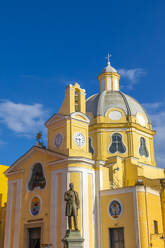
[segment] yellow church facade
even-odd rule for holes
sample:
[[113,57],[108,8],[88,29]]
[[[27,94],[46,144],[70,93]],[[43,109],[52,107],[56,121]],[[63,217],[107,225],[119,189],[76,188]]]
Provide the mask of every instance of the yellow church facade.
[[67,85],[65,92],[65,98],[59,112],[51,117],[46,123],[48,131],[48,143],[46,148],[40,141],[15,162],[5,173],[8,180],[8,195],[4,244],[4,248],[38,248],[42,245],[58,248],[63,247],[62,239],[64,238],[68,225],[65,210],[64,194],[68,189],[71,181],[79,195],[80,201],[80,208],[78,212],[78,227],[84,240],[83,248],[145,248],[154,247],[165,248],[165,237],[165,170],[156,166],[154,155],[154,137],[155,133],[152,129],[152,124],[149,117],[143,107],[134,99],[119,90],[120,75],[111,65],[109,60],[108,65],[98,77],[100,84],[100,92],[86,99],[85,92],[78,83]]

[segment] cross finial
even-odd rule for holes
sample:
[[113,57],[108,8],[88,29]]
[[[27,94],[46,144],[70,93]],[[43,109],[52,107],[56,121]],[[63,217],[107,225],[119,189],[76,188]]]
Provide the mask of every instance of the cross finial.
[[110,65],[110,57],[112,57],[112,55],[108,53],[106,57],[106,58],[108,61],[108,65]]

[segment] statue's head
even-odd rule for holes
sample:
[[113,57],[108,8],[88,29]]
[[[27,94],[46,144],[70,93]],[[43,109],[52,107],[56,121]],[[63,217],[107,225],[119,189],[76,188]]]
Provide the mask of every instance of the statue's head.
[[72,183],[70,183],[69,186],[72,191],[74,188],[74,184]]

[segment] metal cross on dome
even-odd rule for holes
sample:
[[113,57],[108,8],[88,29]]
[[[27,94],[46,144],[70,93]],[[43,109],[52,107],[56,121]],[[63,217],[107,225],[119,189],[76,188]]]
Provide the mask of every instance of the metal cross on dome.
[[108,61],[108,65],[110,65],[110,57],[112,57],[112,55],[108,53],[106,57],[105,57]]

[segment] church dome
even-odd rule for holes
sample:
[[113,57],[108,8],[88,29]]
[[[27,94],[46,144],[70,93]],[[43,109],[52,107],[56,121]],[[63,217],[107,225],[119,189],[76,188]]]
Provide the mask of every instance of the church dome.
[[150,119],[147,113],[141,104],[138,102],[133,98],[120,91],[109,91],[105,90],[98,94],[93,95],[87,99],[86,109],[87,113],[87,114],[91,112],[94,117],[101,116],[105,116],[106,113],[109,109],[116,108],[123,110],[126,116],[126,117],[131,116],[136,116],[138,112],[139,113],[142,113],[143,117],[144,116],[148,123],[151,123]]
[[[100,93],[93,95],[87,99],[86,106],[86,111],[89,117],[106,116],[107,112],[112,109],[119,109],[120,112],[120,110],[124,112],[127,120],[129,116],[135,117],[137,123],[143,126],[148,126],[146,125],[151,124],[151,121],[147,113],[141,104],[133,98],[120,91],[119,86],[120,75],[115,68],[111,66],[110,59],[111,55],[109,53],[107,57],[108,61],[107,65],[98,77],[98,79],[100,82]],[[112,120],[119,120],[116,115],[116,114],[120,115],[118,111],[114,111],[112,110],[112,112],[113,112],[111,116],[113,115]]]
[[111,63],[109,61],[108,64],[104,69],[103,72],[113,72],[117,73],[117,70],[109,64]]

